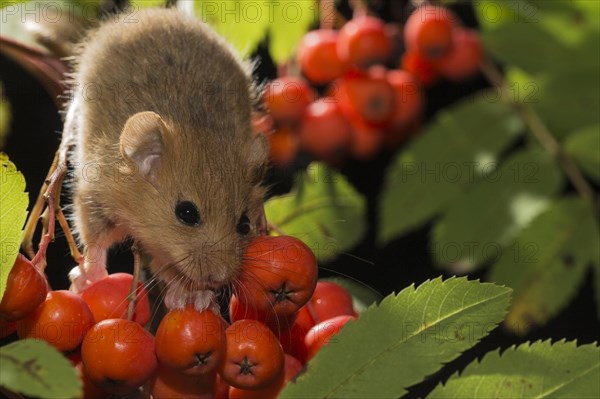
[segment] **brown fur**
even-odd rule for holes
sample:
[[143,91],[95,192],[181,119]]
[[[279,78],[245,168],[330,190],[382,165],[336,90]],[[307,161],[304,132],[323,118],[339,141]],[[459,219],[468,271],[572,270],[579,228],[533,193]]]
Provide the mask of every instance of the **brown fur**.
[[[264,190],[259,185],[267,158],[265,139],[253,139],[251,129],[250,68],[242,62],[227,43],[203,23],[176,10],[157,9],[137,12],[131,16],[120,16],[116,21],[105,23],[83,42],[73,77],[75,128],[77,136],[75,162],[77,162],[74,204],[74,223],[81,242],[87,249],[98,246],[102,250],[128,236],[133,237],[153,258],[152,268],[167,282],[185,277],[197,282],[209,281],[218,285],[230,281],[240,268],[242,248],[256,232],[261,213]],[[159,115],[167,129],[163,136],[164,151],[154,180],[150,180],[124,159],[119,148],[121,134],[126,122],[133,114],[149,110]],[[178,200],[193,201],[198,207],[203,222],[199,227],[188,227],[177,220],[174,209]],[[236,224],[245,210],[255,226],[251,235],[242,236],[236,232]]]

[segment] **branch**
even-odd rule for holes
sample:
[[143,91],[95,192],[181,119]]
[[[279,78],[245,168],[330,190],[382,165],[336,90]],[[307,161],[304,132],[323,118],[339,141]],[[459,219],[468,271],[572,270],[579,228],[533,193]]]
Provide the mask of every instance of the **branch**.
[[[523,103],[513,102],[522,119],[527,125],[531,133],[535,138],[548,153],[557,160],[558,164],[580,196],[591,208],[594,214],[598,214],[599,210],[595,192],[579,169],[577,165],[569,155],[564,150],[535,111],[529,106]],[[481,71],[488,80],[494,87],[502,92],[507,89],[502,74],[490,61],[485,61],[481,67]]]

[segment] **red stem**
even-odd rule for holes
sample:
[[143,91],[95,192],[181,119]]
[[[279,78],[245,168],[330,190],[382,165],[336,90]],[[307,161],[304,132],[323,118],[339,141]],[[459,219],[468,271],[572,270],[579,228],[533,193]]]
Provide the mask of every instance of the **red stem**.
[[319,6],[320,4],[320,11],[319,15],[320,17],[320,29],[333,29],[335,22],[335,0],[321,0]]

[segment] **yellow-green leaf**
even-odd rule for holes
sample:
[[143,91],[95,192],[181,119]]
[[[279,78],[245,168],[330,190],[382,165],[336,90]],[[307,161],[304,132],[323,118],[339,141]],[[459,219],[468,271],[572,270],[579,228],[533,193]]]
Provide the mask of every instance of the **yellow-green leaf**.
[[3,87],[0,81],[0,149],[4,148],[4,144],[8,133],[10,120],[11,111],[10,108],[10,104],[4,96],[3,93]]
[[280,228],[285,234],[297,237],[307,244],[313,251],[319,261],[329,261],[341,252],[348,250],[359,242],[366,230],[366,201],[342,175],[319,163],[313,163],[308,167],[306,172],[299,174],[297,184],[289,194],[270,199],[265,205],[267,220]]
[[270,2],[257,2],[238,0],[223,0],[218,2],[210,1],[198,1],[194,2],[194,9],[195,15],[203,21],[211,25],[219,33],[233,45],[243,57],[250,54],[264,38],[269,27],[270,19],[273,18],[273,9],[276,3]]
[[23,176],[17,169],[5,153],[0,153],[0,300],[5,292],[7,278],[17,256],[22,236],[22,230],[27,214],[28,200],[28,196],[25,192],[25,180]]
[[131,0],[131,6],[132,4],[134,10],[138,8],[145,8],[160,7],[164,7],[166,3],[166,0]]
[[494,282],[507,285],[514,289],[514,298],[506,320],[506,327],[517,334],[524,335],[537,326],[544,324],[566,306],[576,293],[588,270],[600,263],[600,252],[598,248],[600,240],[598,225],[590,208],[578,197],[571,196],[559,200],[538,216],[518,234],[514,241],[490,270],[489,279]]
[[314,22],[318,20],[318,5],[316,1],[304,1],[286,0],[279,2],[279,6],[275,8],[275,17],[269,27],[269,47],[270,55],[278,65],[286,61],[293,55],[300,40]]

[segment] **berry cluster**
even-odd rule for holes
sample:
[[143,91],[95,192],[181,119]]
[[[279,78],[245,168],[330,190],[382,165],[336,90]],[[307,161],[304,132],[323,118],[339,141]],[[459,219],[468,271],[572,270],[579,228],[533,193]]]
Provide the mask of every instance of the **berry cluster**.
[[461,26],[458,17],[445,8],[425,4],[414,11],[407,20],[404,29],[405,46],[407,51],[403,56],[402,65],[404,69],[416,75],[424,86],[432,86],[441,78],[456,82],[466,79],[475,74],[479,69],[483,56],[482,46],[476,31]]
[[[312,251],[298,239],[287,236],[262,236],[253,240],[246,249],[243,269],[233,287],[235,291],[230,303],[230,324],[211,309],[197,311],[193,305],[169,311],[161,321],[154,336],[143,327],[150,321],[150,308],[146,290],[138,281],[136,291],[133,275],[117,272],[96,282],[79,294],[63,290],[50,291],[44,274],[20,254],[9,276],[6,292],[0,304],[0,321],[13,324],[19,337],[45,340],[70,358],[78,371],[84,387],[84,398],[104,398],[111,394],[126,395],[141,388],[155,399],[176,397],[197,398],[275,398],[286,382],[295,376],[303,366],[348,320],[356,317],[351,296],[340,286],[330,282],[317,282],[317,263]],[[5,326],[1,330],[5,335],[15,331]],[[134,303],[128,300],[135,295]]]
[[[229,312],[232,323],[228,330],[236,327],[238,332],[227,340],[227,352],[233,350],[232,361],[226,365],[225,372],[221,377],[231,385],[229,392],[229,399],[255,398],[266,399],[275,398],[284,385],[301,370],[304,364],[313,357],[348,320],[356,318],[351,295],[339,285],[330,282],[318,281],[316,260],[310,248],[296,238],[285,236],[274,237],[264,236],[256,239],[248,247],[243,271],[234,287],[236,292],[231,298]],[[259,385],[244,385],[239,381],[245,362],[241,361],[242,355],[253,368],[277,362],[279,371],[270,382]],[[269,350],[259,349],[254,353],[250,351],[250,344],[244,335],[264,338],[278,348]],[[234,336],[245,330],[251,333],[243,334],[238,341],[231,342]],[[257,369],[252,378],[257,379],[261,370]],[[245,348],[246,354],[237,348]]]
[[[422,88],[432,86],[441,78],[453,81],[460,81],[474,75],[478,70],[482,57],[481,45],[475,32],[460,26],[458,18],[446,8],[426,4],[416,9],[409,17],[404,27],[404,54],[401,59],[394,60],[395,48],[402,47],[401,36],[393,25],[386,26],[382,20],[369,16],[354,17],[339,30],[321,29],[308,32],[302,39],[297,52],[297,64],[303,76],[282,76],[272,81],[266,86],[263,97],[263,104],[268,113],[257,125],[256,130],[270,131],[271,159],[284,167],[293,163],[299,150],[304,150],[316,158],[338,165],[349,156],[359,159],[371,159],[382,147],[393,151],[419,130],[425,101]],[[399,65],[399,68],[388,68],[383,65]]]

